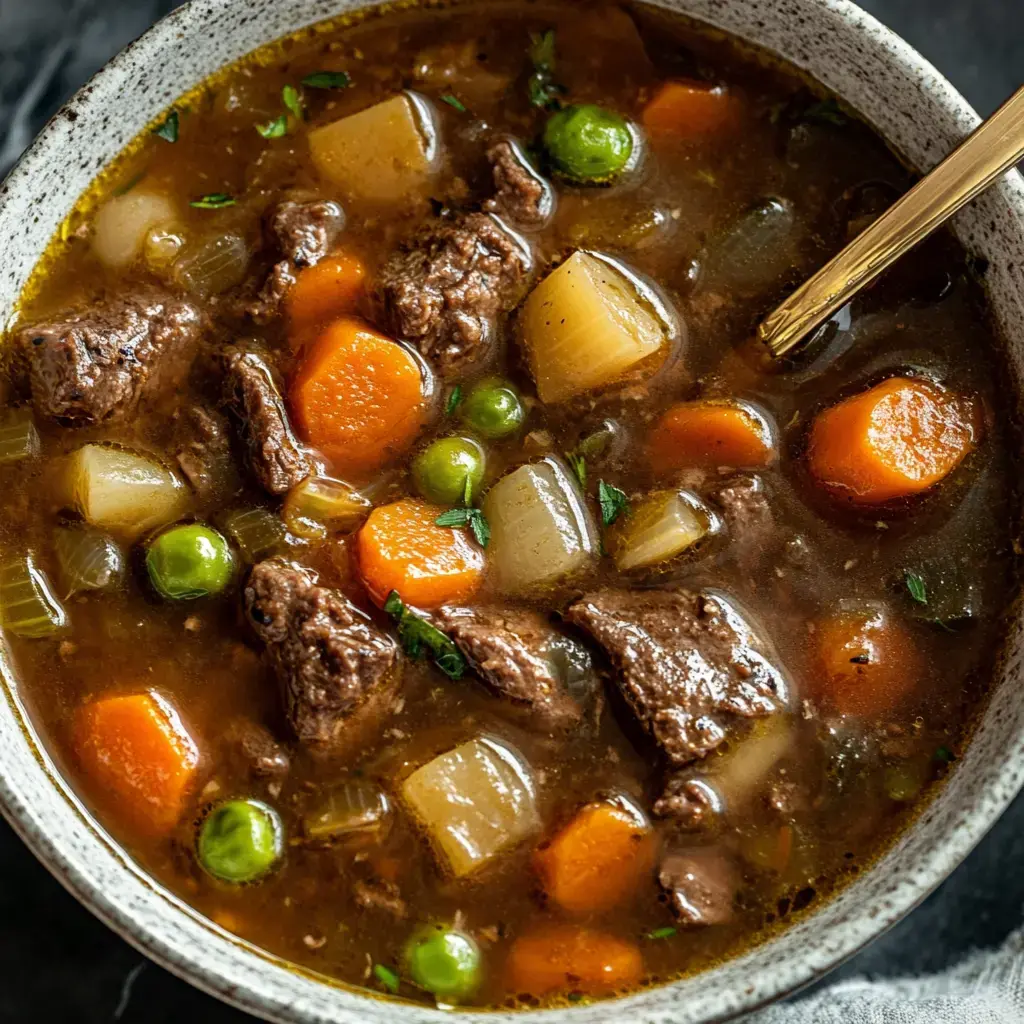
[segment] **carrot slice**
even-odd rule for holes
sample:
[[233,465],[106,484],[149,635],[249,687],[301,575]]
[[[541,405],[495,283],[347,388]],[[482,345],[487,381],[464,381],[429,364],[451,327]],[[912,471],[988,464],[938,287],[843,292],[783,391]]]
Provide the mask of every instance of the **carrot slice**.
[[435,520],[446,510],[414,499],[403,499],[394,503],[375,508],[357,536],[359,566],[365,586],[375,601],[382,606],[392,590],[397,591],[404,602],[427,610],[446,603],[467,600],[481,584],[485,560],[483,552],[469,537],[466,530],[437,526]]
[[671,81],[664,84],[645,107],[642,116],[643,125],[651,136],[683,138],[712,134],[731,127],[737,121],[739,109],[737,99],[723,87],[695,81]]
[[643,813],[626,801],[596,803],[585,806],[567,826],[534,855],[534,866],[550,899],[560,907],[572,913],[604,911],[622,903],[634,893],[653,866],[655,850],[654,835]]
[[199,749],[170,703],[156,692],[101,698],[79,709],[74,728],[74,747],[85,773],[105,800],[109,801],[126,823],[153,834],[169,831],[181,817],[186,796],[195,778],[199,760]]
[[591,929],[566,925],[553,925],[521,936],[513,944],[506,963],[507,985],[513,993],[540,996],[557,991],[575,991],[587,994],[608,993],[637,985],[645,974],[642,954],[636,946],[615,936]]
[[836,712],[857,716],[876,716],[896,706],[915,688],[923,676],[922,660],[916,644],[905,627],[879,609],[840,612],[818,624],[815,632],[817,656],[812,674],[817,698]]
[[362,262],[351,254],[337,253],[326,257],[315,265],[300,272],[287,297],[287,310],[291,323],[293,342],[306,331],[353,312],[365,288],[366,270]]
[[772,426],[763,413],[747,403],[734,400],[704,400],[679,403],[669,408],[654,427],[649,442],[649,458],[656,473],[691,467],[716,468],[753,468],[767,465],[774,460],[776,453]]
[[340,474],[368,474],[408,449],[418,433],[428,413],[424,372],[416,358],[407,349],[356,319],[344,318],[333,322],[318,338],[300,366],[289,394],[296,423],[304,439],[330,459]]
[[808,455],[811,474],[829,490],[859,504],[875,505],[921,493],[945,478],[976,445],[979,426],[972,403],[928,380],[893,377],[858,395],[845,400],[818,415],[811,430]]

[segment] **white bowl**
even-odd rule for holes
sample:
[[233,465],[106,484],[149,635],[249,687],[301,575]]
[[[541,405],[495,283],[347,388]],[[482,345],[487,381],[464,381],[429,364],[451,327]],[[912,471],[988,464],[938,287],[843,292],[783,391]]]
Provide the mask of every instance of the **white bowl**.
[[[612,1002],[529,1014],[547,1024],[692,1024],[723,1019],[775,999],[821,976],[898,920],[952,872],[1013,798],[1022,783],[1024,739],[1021,620],[1018,608],[997,687],[974,739],[946,785],[909,832],[872,868],[835,898],[771,941],[709,972]],[[37,855],[80,900],[139,949],[190,982],[256,1015],[282,1022],[357,1024],[426,1024],[451,1019],[448,1013],[373,996],[303,971],[225,932],[182,903],[141,871],[93,819],[64,783],[29,721],[5,657],[0,704],[0,801],[4,814]],[[0,324],[10,317],[21,288],[58,226],[97,173],[162,110],[208,75],[261,45],[321,19],[372,4],[366,0],[191,0],[119,55],[52,120],[0,190]],[[944,78],[905,43],[847,0],[657,0],[772,51],[808,72],[851,105],[921,172],[930,168],[978,123],[978,116]],[[960,215],[955,228],[966,248],[989,261],[985,277],[993,312],[1011,351],[1012,386],[1020,396],[1024,339],[1024,181],[1014,172]],[[460,1013],[465,1024],[522,1023],[524,1013]]]

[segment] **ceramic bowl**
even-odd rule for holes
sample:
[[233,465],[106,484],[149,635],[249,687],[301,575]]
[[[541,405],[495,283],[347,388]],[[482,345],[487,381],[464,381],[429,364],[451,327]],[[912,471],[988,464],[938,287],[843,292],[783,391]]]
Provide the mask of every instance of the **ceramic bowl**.
[[[1024,771],[1024,717],[1021,624],[1017,614],[996,690],[975,738],[946,785],[909,832],[870,870],[835,898],[776,938],[704,974],[612,1002],[526,1014],[468,1012],[459,1015],[464,1024],[503,1024],[536,1018],[547,1024],[690,1024],[721,1020],[778,998],[819,977],[894,923],[951,873],[1017,793]],[[435,1024],[451,1014],[372,996],[300,970],[219,929],[146,876],[96,823],[67,787],[36,734],[18,694],[17,681],[5,659],[0,704],[0,801],[4,814],[38,856],[79,899],[140,950],[190,982],[260,1017],[299,1024]],[[10,316],[20,290],[57,227],[96,174],[166,106],[216,70],[275,38],[330,16],[368,5],[368,0],[191,0],[118,56],[53,119],[0,190],[0,324]],[[976,126],[979,117],[945,79],[905,43],[847,0],[657,0],[767,49],[805,70],[857,110],[913,167],[925,172]],[[959,216],[955,228],[966,248],[989,261],[985,277],[995,318],[1010,346],[1012,385],[1020,396],[1024,355],[1024,181],[1013,173]]]

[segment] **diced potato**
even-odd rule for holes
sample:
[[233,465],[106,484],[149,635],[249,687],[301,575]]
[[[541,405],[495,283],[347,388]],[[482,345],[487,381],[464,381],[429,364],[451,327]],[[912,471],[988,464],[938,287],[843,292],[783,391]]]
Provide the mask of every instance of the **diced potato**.
[[617,523],[608,542],[618,569],[622,571],[653,566],[676,557],[701,540],[710,532],[712,525],[711,517],[694,496],[685,491],[663,491],[651,495],[635,507],[631,515]]
[[170,197],[154,193],[134,191],[112,198],[99,209],[95,217],[92,244],[93,250],[102,263],[113,270],[128,267],[141,255],[152,230],[173,223],[177,218],[177,207]]
[[488,736],[481,736],[437,757],[419,769],[404,782],[402,798],[424,827],[453,874],[460,878],[478,870],[537,831],[540,825],[536,804],[536,788],[531,769],[519,753],[509,744]]
[[561,459],[550,457],[519,467],[498,481],[484,498],[483,509],[491,528],[491,540],[488,552],[498,586],[507,593],[523,593],[555,582],[581,570],[590,564],[599,546],[597,531],[575,479]]
[[643,361],[657,354],[667,343],[668,327],[635,284],[610,262],[591,253],[579,250],[542,281],[528,297],[523,312],[523,337],[540,398],[545,403],[563,401],[588,390],[612,384]]
[[85,520],[92,525],[132,539],[149,530],[176,520],[185,512],[189,501],[189,490],[168,468],[147,457],[124,449],[91,444],[78,449],[71,457],[69,468],[70,489],[76,506]]
[[309,135],[312,160],[318,172],[349,196],[374,202],[387,203],[402,199],[426,182],[435,168],[437,140],[433,114],[425,101],[410,93],[403,93],[357,113],[313,130]]

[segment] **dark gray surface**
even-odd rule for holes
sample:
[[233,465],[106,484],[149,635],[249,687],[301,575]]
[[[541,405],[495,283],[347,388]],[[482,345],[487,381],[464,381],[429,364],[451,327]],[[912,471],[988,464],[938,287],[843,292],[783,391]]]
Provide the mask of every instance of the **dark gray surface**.
[[[87,913],[44,871],[8,829],[0,823],[0,978],[5,982],[0,1002],[0,1022],[71,1021],[80,1024],[120,1021],[130,1024],[233,1024],[251,1019],[220,1005],[147,962]],[[112,54],[177,4],[172,0],[0,0],[0,172],[4,171],[55,108]],[[1018,800],[966,863],[915,913],[829,978],[867,974],[880,976],[935,971],[955,962],[965,951],[997,944],[1021,922],[1024,896],[1024,799]],[[900,33],[938,66],[983,114],[990,112],[1024,79],[1024,22],[1020,0],[862,0],[862,5]]]

